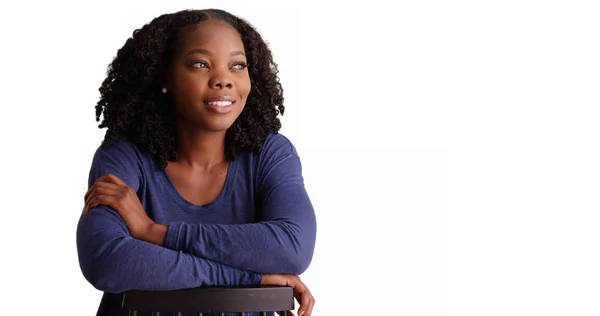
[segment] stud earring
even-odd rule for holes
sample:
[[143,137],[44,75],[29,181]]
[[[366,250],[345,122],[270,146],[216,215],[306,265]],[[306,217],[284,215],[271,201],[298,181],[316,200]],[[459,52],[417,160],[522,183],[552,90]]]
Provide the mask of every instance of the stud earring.
[[163,93],[166,93],[167,91],[166,87],[165,89],[164,87],[162,90]]

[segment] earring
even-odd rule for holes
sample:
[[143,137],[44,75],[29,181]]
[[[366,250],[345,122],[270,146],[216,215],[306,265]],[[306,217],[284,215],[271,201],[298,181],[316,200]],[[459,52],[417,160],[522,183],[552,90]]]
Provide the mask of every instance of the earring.
[[164,87],[162,90],[163,93],[166,93],[167,91],[166,87],[165,89]]

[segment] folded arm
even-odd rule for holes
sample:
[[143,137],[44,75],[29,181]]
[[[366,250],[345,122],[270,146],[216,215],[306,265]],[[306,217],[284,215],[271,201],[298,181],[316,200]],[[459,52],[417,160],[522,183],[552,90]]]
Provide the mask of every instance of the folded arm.
[[105,206],[98,206],[80,219],[77,230],[77,247],[81,269],[86,279],[96,288],[105,292],[118,293],[129,290],[169,290],[207,286],[236,286],[261,285],[261,275],[256,273],[234,268],[212,261],[138,240],[130,236],[123,221],[116,212]]

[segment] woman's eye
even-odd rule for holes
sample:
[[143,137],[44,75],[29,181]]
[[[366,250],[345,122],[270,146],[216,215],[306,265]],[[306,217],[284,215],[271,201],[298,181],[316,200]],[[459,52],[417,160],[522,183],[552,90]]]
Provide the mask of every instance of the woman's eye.
[[233,68],[237,70],[242,70],[248,67],[247,66],[245,63],[237,63],[233,65]]
[[200,61],[190,62],[190,67],[195,68],[208,68],[208,66],[206,62]]

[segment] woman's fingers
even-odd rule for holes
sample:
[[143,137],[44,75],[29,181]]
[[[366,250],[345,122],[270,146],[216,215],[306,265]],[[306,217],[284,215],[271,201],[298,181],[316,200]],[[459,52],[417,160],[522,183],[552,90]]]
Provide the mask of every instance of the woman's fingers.
[[298,277],[296,284],[293,285],[296,293],[296,297],[300,305],[298,312],[298,316],[310,316],[312,312],[315,300],[310,291],[302,281]]
[[311,293],[310,298],[309,300],[308,300],[306,309],[303,315],[304,316],[310,316],[312,313],[314,307],[315,301],[315,300]]
[[127,186],[127,184],[119,178],[113,174],[109,174],[98,178],[94,183],[88,190],[84,196],[84,200],[87,200],[87,198],[91,193],[94,187],[101,185],[112,184],[112,185],[123,186]]
[[298,310],[298,316],[309,316],[311,315],[314,303],[313,298],[309,291],[308,291],[301,294],[299,299],[300,303],[300,306]]
[[107,195],[99,194],[101,195],[96,195],[92,198],[90,200],[88,205],[86,207],[86,211],[85,209],[86,215],[89,210],[90,210],[96,206],[101,204],[116,208],[117,198],[113,195]]
[[97,196],[102,195],[111,196],[115,196],[120,193],[121,187],[115,184],[104,182],[97,182],[88,192],[88,194],[86,194],[83,215],[85,215],[94,207],[98,205],[98,203],[92,203],[96,198]]

